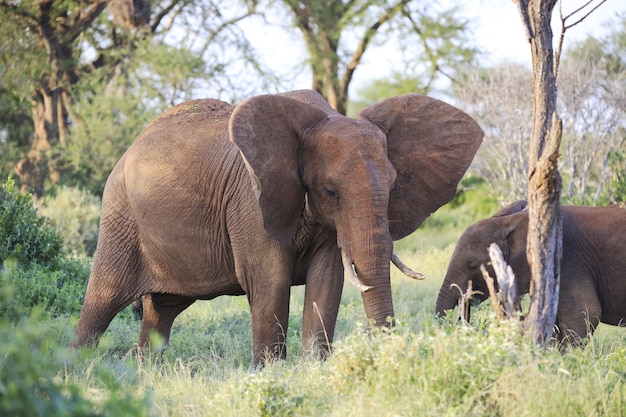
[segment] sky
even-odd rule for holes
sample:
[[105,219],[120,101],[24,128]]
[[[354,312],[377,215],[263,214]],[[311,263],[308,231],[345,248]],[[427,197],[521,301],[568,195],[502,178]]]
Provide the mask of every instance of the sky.
[[[452,4],[463,4],[463,15],[471,20],[472,32],[476,45],[483,51],[486,65],[495,65],[504,61],[512,61],[530,65],[530,50],[515,3],[510,0],[476,0],[461,2],[454,0]],[[306,60],[306,54],[298,33],[288,34],[283,30],[275,29],[260,22],[258,26],[248,29],[254,34],[253,43],[263,56],[268,57],[268,65],[278,74],[284,74],[287,69],[293,69],[293,64]],[[608,0],[582,22],[566,31],[564,49],[572,42],[583,39],[590,35],[600,37],[606,33],[608,20],[615,17],[618,13],[626,14],[626,0]],[[352,92],[374,79],[380,78],[391,73],[397,56],[390,45],[379,47],[370,47],[364,56],[362,62],[355,72],[351,86]],[[294,89],[310,88],[310,69],[303,67],[294,82]],[[589,0],[564,0],[563,12],[565,16],[584,4]],[[553,31],[556,40],[560,34],[559,3],[553,13]],[[598,4],[599,0],[592,0],[593,4]],[[567,21],[573,23],[578,18]]]
[[[490,61],[497,63],[506,60],[523,63],[530,62],[530,51],[517,8],[511,0],[476,0],[465,3],[473,6],[466,6],[468,16],[475,19],[475,31],[476,43],[486,49]],[[606,22],[620,13],[626,13],[626,0],[607,0],[581,22],[566,31],[564,41],[564,49],[572,42],[583,39],[590,35],[601,37],[607,30]],[[563,15],[565,16],[585,4],[588,0],[564,0],[563,5]],[[553,22],[552,26],[555,39],[560,35],[560,21],[559,4],[553,11]],[[580,13],[567,20],[567,24],[572,23],[583,17],[585,13]],[[598,4],[598,0],[594,0],[593,4]]]

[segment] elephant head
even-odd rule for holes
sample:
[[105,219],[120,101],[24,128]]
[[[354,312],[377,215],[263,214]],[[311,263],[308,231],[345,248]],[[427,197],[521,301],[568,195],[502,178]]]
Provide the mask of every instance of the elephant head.
[[347,118],[334,111],[318,93],[306,90],[276,95],[263,95],[248,99],[234,109],[229,126],[231,140],[239,149],[246,163],[262,213],[266,230],[285,246],[293,243],[304,216],[335,232],[346,273],[356,281],[362,290],[367,318],[381,326],[394,314],[391,296],[389,262],[392,257],[393,241],[412,233],[430,214],[453,197],[458,183],[467,169],[482,140],[483,133],[478,124],[465,113],[439,100],[415,94],[408,94],[388,99],[360,111],[360,119]]
[[[436,314],[441,317],[445,316],[447,310],[453,310],[459,302],[462,293],[471,290],[474,294],[474,298],[480,302],[490,297],[487,285],[480,269],[481,265],[485,266],[490,276],[494,277],[494,271],[490,263],[488,248],[492,243],[496,243],[500,248],[507,263],[513,270],[516,275],[516,283],[518,287],[518,292],[522,294],[528,291],[530,273],[526,255],[526,240],[528,224],[528,218],[525,212],[526,201],[517,201],[502,209],[491,217],[480,221],[467,228],[458,241],[452,256],[436,302]],[[465,312],[468,320],[470,314],[469,310]]]

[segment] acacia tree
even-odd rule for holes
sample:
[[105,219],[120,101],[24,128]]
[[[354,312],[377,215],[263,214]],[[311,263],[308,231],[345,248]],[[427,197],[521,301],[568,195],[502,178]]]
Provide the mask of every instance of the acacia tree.
[[[16,165],[15,169],[23,188],[32,188],[38,196],[42,194],[46,182],[56,183],[68,165],[65,156],[71,131],[83,122],[85,116],[77,110],[77,102],[90,103],[101,96],[95,84],[108,85],[104,93],[113,96],[124,96],[138,87],[154,87],[152,96],[143,101],[142,106],[149,106],[153,100],[172,102],[187,97],[183,87],[191,88],[189,79],[213,75],[202,64],[179,65],[181,57],[191,63],[190,54],[199,54],[201,60],[203,45],[219,43],[216,35],[252,13],[251,8],[255,2],[246,0],[237,3],[239,15],[227,20],[222,10],[233,5],[223,6],[217,1],[203,0],[163,0],[159,1],[137,0],[70,0],[66,1],[42,0],[23,2],[0,0],[0,17],[3,22],[0,30],[3,46],[0,50],[0,58],[6,66],[3,72],[12,76],[6,78],[0,87],[0,93],[6,91],[19,92],[22,101],[30,101],[33,128],[28,149]],[[164,43],[163,39],[177,21],[195,20],[196,31],[186,31],[187,38],[179,42],[189,48],[171,46],[159,59],[158,54],[146,54],[145,51],[156,52]],[[133,65],[144,77],[135,77],[134,84],[130,85],[129,68]],[[138,52],[151,59],[150,66],[133,59]],[[208,31],[204,13],[217,18],[217,24],[213,19]],[[213,68],[226,67],[225,60],[215,59]],[[147,44],[153,37],[161,37],[161,44]],[[165,89],[163,82],[150,86],[148,81],[168,81]],[[160,67],[163,72],[155,77],[154,69]],[[181,68],[187,68],[190,72],[181,74]],[[194,50],[188,44],[195,39]],[[183,13],[194,7],[193,14]],[[96,142],[101,138],[91,137]]]
[[[106,7],[106,0],[97,0],[92,2],[78,1],[55,2],[51,0],[42,0],[31,2],[15,2],[3,0],[0,5],[3,21],[11,21],[11,26],[21,32],[19,38],[28,49],[25,53],[36,58],[30,63],[35,63],[36,73],[30,86],[32,115],[34,130],[30,149],[27,156],[18,162],[16,169],[22,183],[33,187],[38,194],[43,193],[43,182],[49,174],[47,168],[47,152],[53,143],[64,144],[68,130],[68,117],[67,110],[70,100],[68,92],[69,87],[77,82],[78,78],[74,46],[84,29],[90,26]],[[30,48],[46,50],[44,54],[35,55]],[[23,38],[22,33],[29,33],[32,37]],[[17,63],[11,60],[12,66]],[[6,33],[6,39],[10,39]]]
[[[557,314],[560,279],[560,263],[562,252],[562,218],[560,206],[561,178],[557,165],[562,134],[562,123],[557,113],[557,96],[556,79],[560,55],[560,47],[554,52],[551,19],[557,0],[515,0],[530,46],[532,62],[533,82],[533,126],[529,150],[528,175],[528,197],[529,219],[527,243],[527,253],[531,270],[531,283],[530,287],[531,303],[528,314],[524,320],[524,329],[534,343],[545,346],[551,338]],[[565,25],[566,18],[562,17],[561,46],[565,31],[569,26]]]
[[[373,43],[377,34],[385,30],[387,35],[396,34],[392,37],[398,41],[397,47],[408,52],[406,60],[422,63],[424,83],[420,86],[429,86],[435,78],[436,74],[444,71],[446,59],[453,59],[461,55],[473,55],[473,51],[454,42],[466,31],[466,23],[455,17],[453,9],[437,13],[435,5],[406,0],[328,0],[320,1],[282,0],[283,5],[287,6],[295,27],[301,32],[309,55],[313,81],[312,88],[320,93],[339,113],[346,114],[349,88],[355,72],[361,62],[366,51]],[[416,50],[420,48],[406,44],[421,45],[422,59],[416,59]],[[413,87],[412,91],[423,90]]]

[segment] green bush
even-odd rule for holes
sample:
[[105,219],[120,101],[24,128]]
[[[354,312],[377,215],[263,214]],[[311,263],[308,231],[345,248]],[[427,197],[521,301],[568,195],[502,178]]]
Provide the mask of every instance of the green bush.
[[0,305],[0,315],[13,320],[17,320],[25,315],[36,306],[41,306],[50,317],[55,317],[67,314],[78,314],[81,308],[87,280],[89,276],[90,266],[86,260],[76,259],[61,259],[57,268],[52,270],[35,263],[25,267],[11,261],[5,262],[0,278],[0,285],[12,292],[12,296]]
[[20,266],[26,266],[33,263],[52,268],[56,267],[63,250],[63,241],[57,232],[47,223],[45,218],[39,216],[33,205],[31,194],[22,194],[17,190],[13,179],[9,178],[0,189],[0,261],[4,262],[9,259],[15,260]]
[[5,416],[51,417],[64,416],[147,416],[147,402],[145,398],[133,396],[122,384],[117,381],[111,370],[101,367],[96,368],[93,372],[100,384],[100,391],[105,393],[97,399],[88,399],[80,386],[67,380],[68,360],[73,353],[58,345],[56,340],[45,334],[47,322],[40,317],[35,316],[23,320],[17,325],[12,325],[7,321],[0,318],[0,396],[0,415]]
[[2,264],[0,271],[0,285],[12,294],[0,304],[0,315],[11,320],[17,320],[25,315],[35,306],[40,306],[51,317],[79,312],[89,274],[89,262],[85,259],[69,258],[63,249],[63,240],[52,226],[50,226],[44,217],[39,216],[33,205],[32,197],[28,194],[21,194],[15,187],[14,180],[10,179],[0,188],[0,260]]
[[626,153],[622,152],[613,151],[608,153],[608,164],[611,171],[611,188],[613,201],[626,201]]
[[56,228],[63,240],[65,249],[71,254],[92,256],[96,248],[98,233],[101,202],[100,198],[77,188],[64,186],[57,189],[53,193],[35,201],[36,206],[41,214],[50,220],[51,224]]

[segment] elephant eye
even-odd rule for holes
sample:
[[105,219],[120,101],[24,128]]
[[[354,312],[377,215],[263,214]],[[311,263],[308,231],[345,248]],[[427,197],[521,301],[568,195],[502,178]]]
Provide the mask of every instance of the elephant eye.
[[328,196],[333,198],[336,199],[338,198],[338,194],[337,193],[333,188],[329,186],[325,186],[324,190],[325,192]]

